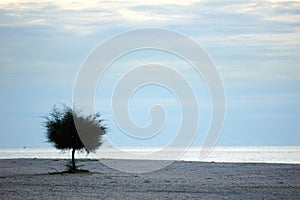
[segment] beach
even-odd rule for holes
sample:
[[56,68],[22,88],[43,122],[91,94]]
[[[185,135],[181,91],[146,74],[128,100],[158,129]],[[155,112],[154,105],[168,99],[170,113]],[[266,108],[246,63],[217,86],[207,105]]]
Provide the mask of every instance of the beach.
[[[300,164],[275,164],[253,163],[229,163],[197,162],[177,161],[166,167],[160,170],[148,173],[127,173],[112,169],[106,166],[97,160],[79,160],[77,164],[83,169],[89,170],[89,173],[81,173],[73,174],[59,173],[66,169],[67,160],[63,159],[0,159],[0,199],[300,199]],[[134,165],[142,167],[151,165],[158,161],[132,160],[111,160],[121,165],[130,163]]]

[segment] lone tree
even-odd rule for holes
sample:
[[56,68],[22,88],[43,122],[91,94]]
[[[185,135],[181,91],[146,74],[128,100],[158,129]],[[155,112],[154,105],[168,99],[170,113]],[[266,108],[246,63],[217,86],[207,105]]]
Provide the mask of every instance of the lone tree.
[[72,150],[72,161],[71,170],[76,170],[75,157],[75,150],[84,150],[88,153],[95,150],[102,145],[102,137],[106,132],[106,128],[103,124],[103,121],[100,117],[99,113],[87,115],[88,116],[83,115],[79,112],[67,106],[60,108],[54,106],[48,117],[45,117],[46,121],[42,124],[46,129],[47,142],[52,143],[57,149],[66,150]]

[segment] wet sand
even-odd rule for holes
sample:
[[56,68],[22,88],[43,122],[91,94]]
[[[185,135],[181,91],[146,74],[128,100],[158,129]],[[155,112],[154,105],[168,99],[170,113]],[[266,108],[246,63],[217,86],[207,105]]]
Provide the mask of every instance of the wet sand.
[[[64,171],[67,160],[47,159],[0,159],[0,199],[300,199],[300,165],[284,164],[225,163],[186,162],[182,161],[175,162],[168,166],[160,170],[153,172],[141,174],[124,173],[105,166],[100,161],[90,160],[81,160],[78,164],[81,168],[90,170],[92,173],[71,174],[49,173]],[[118,160],[114,161],[121,165],[130,163],[141,167],[150,165],[158,161]]]

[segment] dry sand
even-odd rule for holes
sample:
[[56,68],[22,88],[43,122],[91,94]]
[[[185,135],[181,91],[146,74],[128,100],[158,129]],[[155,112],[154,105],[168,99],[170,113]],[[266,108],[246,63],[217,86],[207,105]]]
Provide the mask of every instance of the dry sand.
[[[64,171],[67,160],[41,159],[11,159],[9,160],[0,160],[0,199],[300,199],[300,165],[276,164],[214,163],[192,162],[175,162],[167,167],[158,171],[144,174],[133,174],[121,172],[107,167],[98,161],[82,161],[78,163],[82,168],[90,170],[96,173],[68,174],[49,174],[49,172]],[[154,161],[135,161],[122,160],[114,162],[126,164],[130,162],[139,166],[145,166],[153,164]]]

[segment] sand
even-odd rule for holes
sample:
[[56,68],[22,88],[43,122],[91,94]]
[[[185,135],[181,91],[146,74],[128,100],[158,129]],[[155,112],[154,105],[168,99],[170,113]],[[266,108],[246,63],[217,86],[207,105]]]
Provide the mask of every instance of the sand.
[[[84,169],[88,169],[94,173],[69,174],[51,173],[65,170],[66,160],[44,159],[2,159],[0,162],[0,199],[300,199],[300,165],[282,164],[218,163],[190,162],[178,161],[160,170],[153,172],[141,174],[124,173],[105,166],[99,161],[87,160],[83,160],[78,163]],[[121,165],[131,163],[141,167],[150,165],[158,161],[116,160]]]

